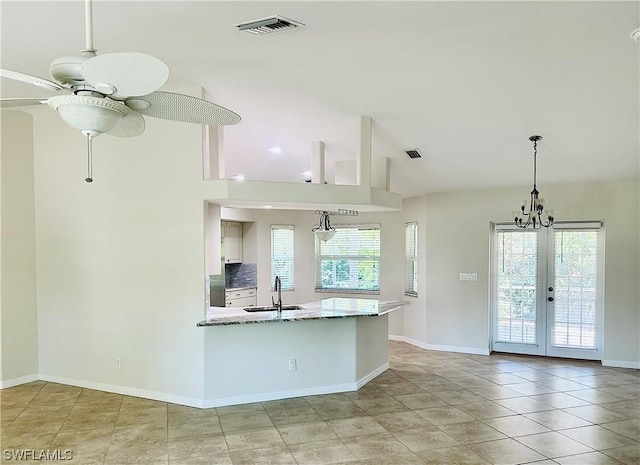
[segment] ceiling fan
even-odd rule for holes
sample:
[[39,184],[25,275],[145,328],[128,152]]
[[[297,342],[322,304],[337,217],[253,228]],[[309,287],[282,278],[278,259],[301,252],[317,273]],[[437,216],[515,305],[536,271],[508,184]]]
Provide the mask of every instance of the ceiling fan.
[[78,56],[66,56],[54,59],[49,68],[50,80],[6,69],[0,69],[0,77],[20,81],[63,94],[47,98],[0,98],[0,107],[4,108],[46,104],[57,111],[66,123],[79,130],[87,138],[88,156],[88,173],[87,182],[92,182],[92,139],[104,133],[120,137],[130,137],[140,135],[145,129],[144,115],[165,119],[199,124],[230,125],[240,123],[240,116],[232,111],[209,101],[182,94],[159,91],[168,79],[169,70],[166,64],[153,56],[136,52],[110,53],[98,56],[93,46],[93,23],[92,0],[85,0],[85,16],[86,38],[85,47]]

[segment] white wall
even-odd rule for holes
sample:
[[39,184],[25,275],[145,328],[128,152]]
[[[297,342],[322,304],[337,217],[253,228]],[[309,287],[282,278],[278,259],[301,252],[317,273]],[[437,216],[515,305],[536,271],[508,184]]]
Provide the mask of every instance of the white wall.
[[[403,336],[413,340],[424,347],[457,349],[482,353],[487,351],[489,346],[489,246],[491,221],[511,221],[510,212],[516,208],[527,189],[508,189],[487,191],[433,194],[405,200],[403,209],[405,221],[418,220],[419,224],[421,259],[419,271],[419,295],[416,306],[403,311]],[[605,270],[604,363],[640,365],[640,249],[639,223],[640,197],[637,180],[627,182],[541,187],[548,205],[556,209],[559,220],[603,220],[605,227]],[[462,272],[478,273],[478,282],[461,282],[458,275]]]
[[[35,184],[37,241],[40,374],[46,379],[189,403],[201,403],[203,391],[204,335],[195,325],[203,316],[205,267],[203,198],[201,194],[202,174],[202,130],[200,126],[149,118],[144,135],[126,139],[102,135],[94,140],[94,183],[85,184],[86,146],[83,136],[60,121],[55,112],[48,111],[35,117]],[[121,358],[121,369],[115,369],[115,358]]]
[[1,243],[0,293],[1,297],[0,326],[0,387],[5,387],[36,379],[38,374],[38,343],[37,322],[35,233],[32,116],[21,112],[5,111],[1,119],[0,179]]

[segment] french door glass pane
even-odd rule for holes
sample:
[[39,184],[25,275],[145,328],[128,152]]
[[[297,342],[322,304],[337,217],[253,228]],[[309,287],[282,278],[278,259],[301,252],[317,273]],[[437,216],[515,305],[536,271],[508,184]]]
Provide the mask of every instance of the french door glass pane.
[[552,330],[552,342],[553,346],[589,349],[594,349],[596,345],[596,303],[598,230],[560,230],[555,233],[554,312]]
[[537,235],[535,231],[519,231],[499,230],[497,240],[498,261],[497,266],[498,288],[497,325],[497,342],[536,344],[536,339],[537,251]]

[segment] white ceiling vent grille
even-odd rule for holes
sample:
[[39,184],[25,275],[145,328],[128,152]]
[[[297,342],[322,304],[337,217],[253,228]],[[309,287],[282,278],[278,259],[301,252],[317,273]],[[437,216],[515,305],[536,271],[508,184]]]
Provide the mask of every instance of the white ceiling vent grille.
[[234,25],[240,31],[248,32],[254,34],[261,35],[279,31],[295,29],[304,26],[304,24],[278,15],[268,17],[249,21]]
[[412,159],[422,158],[422,156],[418,149],[408,149],[404,151],[406,152],[405,153]]

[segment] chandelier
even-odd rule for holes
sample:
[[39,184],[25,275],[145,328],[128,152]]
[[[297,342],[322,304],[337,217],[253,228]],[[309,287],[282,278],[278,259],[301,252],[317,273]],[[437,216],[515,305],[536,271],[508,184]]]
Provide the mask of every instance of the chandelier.
[[536,169],[537,147],[537,142],[542,140],[542,136],[534,135],[528,138],[533,142],[534,156],[534,165],[533,188],[530,194],[529,208],[526,212],[527,204],[526,200],[521,203],[520,210],[513,212],[515,224],[521,228],[526,228],[530,226],[535,229],[541,226],[546,227],[550,227],[554,221],[554,214],[553,210],[544,211],[544,200],[540,197],[536,185]]
[[337,215],[358,216],[358,211],[341,209],[336,212],[334,211],[320,211],[318,210],[314,213],[320,214],[320,218],[318,226],[314,227],[312,231],[318,238],[323,241],[327,241],[334,237],[336,230],[331,226],[330,221],[330,215]]

